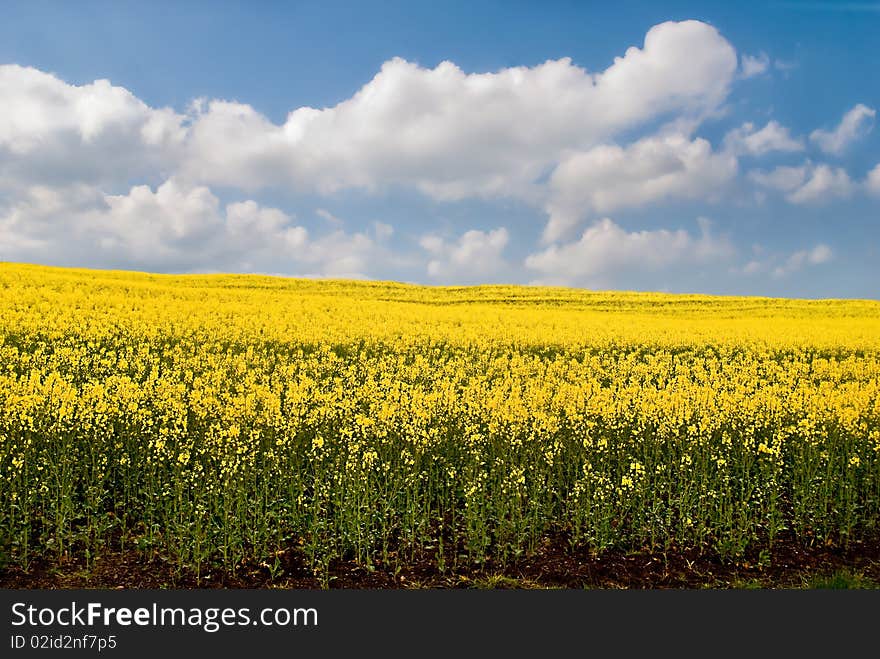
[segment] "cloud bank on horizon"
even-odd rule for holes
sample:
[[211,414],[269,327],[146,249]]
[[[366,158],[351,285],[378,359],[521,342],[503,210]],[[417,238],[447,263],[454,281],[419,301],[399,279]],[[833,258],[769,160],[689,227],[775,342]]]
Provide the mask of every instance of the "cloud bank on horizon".
[[[697,291],[706,272],[763,293],[762,281],[784,280],[811,269],[831,268],[840,257],[831,225],[825,238],[807,245],[793,239],[788,251],[741,243],[735,222],[718,226],[710,219],[719,208],[735,208],[742,217],[764,204],[827,209],[844,202],[880,200],[880,160],[866,173],[849,171],[845,156],[872,132],[877,111],[859,100],[807,134],[798,134],[768,115],[737,122],[714,139],[705,136],[731,115],[731,93],[779,70],[767,54],[740,53],[714,26],[693,20],[657,24],[646,32],[643,44],[626,48],[605,70],[590,72],[567,58],[479,73],[467,73],[448,60],[431,69],[401,58],[388,59],[370,81],[331,108],[296,107],[279,123],[245,102],[198,98],[184,108],[151,107],[131,91],[104,79],[76,86],[47,71],[15,64],[0,67],[0,260],[182,272],[238,271],[337,277],[381,277],[443,284],[513,282],[601,287],[655,288],[666,275]],[[323,206],[351,196],[392,204],[408,195],[442,210],[460,205],[474,222],[459,232],[417,221],[391,223],[382,217],[362,218],[356,229]],[[500,211],[488,225],[477,209],[487,207],[524,209],[534,226],[507,226]],[[315,205],[311,223],[278,200],[303,199]],[[665,227],[656,218],[672,207],[693,213]]]

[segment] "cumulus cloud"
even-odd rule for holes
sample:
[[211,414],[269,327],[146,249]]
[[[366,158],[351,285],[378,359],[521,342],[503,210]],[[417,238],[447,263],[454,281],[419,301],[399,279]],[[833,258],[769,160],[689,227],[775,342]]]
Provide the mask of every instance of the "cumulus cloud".
[[787,127],[781,125],[776,120],[770,120],[761,130],[756,130],[754,124],[750,122],[745,123],[740,127],[729,132],[724,139],[724,146],[727,151],[737,155],[761,156],[771,152],[796,152],[804,150],[803,140],[792,138]]
[[434,199],[453,200],[476,196],[535,197],[534,183],[570,149],[591,147],[629,129],[666,116],[700,116],[715,109],[726,98],[737,65],[734,49],[712,26],[695,21],[658,24],[647,33],[643,48],[631,47],[603,72],[589,73],[566,58],[530,67],[512,67],[492,73],[466,73],[448,60],[431,69],[397,58],[386,62],[376,76],[350,98],[328,109],[303,107],[292,111],[282,125],[275,124],[246,104],[212,101],[194,117],[184,173],[202,182],[251,187],[280,184],[327,193],[344,188],[376,189],[395,185],[414,187]]
[[431,278],[449,281],[476,281],[485,282],[486,277],[493,278],[502,277],[507,267],[503,258],[503,252],[509,241],[509,235],[506,228],[502,227],[487,232],[476,230],[467,231],[454,241],[448,241],[434,234],[424,235],[418,243],[431,256],[426,269]]
[[341,231],[335,231],[310,241],[294,255],[294,262],[298,269],[293,273],[309,276],[355,279],[368,278],[380,263],[390,261],[390,255],[368,235],[360,232],[351,234]]
[[759,170],[749,171],[748,178],[762,187],[774,189],[784,193],[787,200],[792,203],[799,204],[825,203],[837,198],[845,198],[850,196],[856,188],[846,171],[841,168],[834,168],[826,164],[815,164],[808,162],[803,165],[794,167],[778,167],[768,172]]
[[[329,108],[298,107],[280,125],[249,105],[233,101],[198,99],[181,115],[168,108],[152,108],[126,90],[103,80],[80,86],[68,84],[51,74],[18,66],[0,66],[0,187],[22,194],[35,185],[69,186],[80,183],[95,186],[109,194],[123,192],[134,181],[155,184],[170,177],[191,191],[207,185],[252,192],[267,187],[325,195],[349,188],[376,191],[397,187],[415,189],[435,200],[500,197],[521,199],[540,207],[547,203],[546,175],[558,169],[553,205],[569,203],[564,181],[566,172],[577,166],[570,154],[584,152],[580,164],[589,161],[590,152],[644,126],[667,122],[690,131],[725,102],[737,71],[737,53],[715,28],[698,20],[657,24],[646,33],[642,47],[630,47],[604,70],[590,73],[567,58],[486,73],[467,73],[448,60],[430,69],[397,57],[384,63],[378,73],[351,97]],[[641,202],[691,194],[691,184],[675,180],[695,175],[672,172],[704,157],[710,170],[726,177],[731,164],[703,155],[709,145],[698,141],[686,146],[682,135],[679,147],[668,139],[627,147],[622,158],[634,158],[636,151],[667,150],[643,168],[651,179],[640,183],[632,174],[618,188],[619,201],[586,200],[606,209],[621,205],[625,187],[637,187]]]
[[[326,208],[313,211],[326,224],[315,236],[292,215],[249,198],[268,186],[288,192],[327,195],[350,188],[376,193],[403,187],[442,201],[500,197],[522,200],[549,213],[544,241],[554,244],[528,257],[526,267],[546,280],[585,281],[627,270],[654,271],[729,257],[733,248],[703,225],[699,233],[665,230],[628,232],[607,219],[595,222],[575,241],[559,245],[580,222],[614,212],[677,199],[715,199],[737,175],[738,157],[801,151],[805,145],[775,120],[759,129],[749,122],[729,133],[718,150],[695,133],[703,121],[723,108],[734,80],[766,73],[771,61],[765,53],[741,58],[713,26],[696,21],[662,23],[648,30],[642,45],[629,48],[603,70],[590,72],[566,58],[485,73],[469,73],[448,61],[431,68],[398,58],[387,61],[370,81],[339,104],[327,108],[295,107],[282,122],[273,121],[250,105],[230,100],[199,99],[184,111],[151,107],[125,89],[104,80],[74,86],[49,73],[13,65],[0,68],[0,258],[74,265],[126,267],[171,271],[237,270],[325,276],[368,276],[395,259],[387,245],[395,228],[378,221],[352,232]],[[419,240],[427,275],[437,281],[487,281],[513,271],[505,253],[511,238],[505,227],[447,237],[431,234]],[[779,191],[795,204],[849,195],[854,186],[844,170],[810,164],[749,174],[758,185]],[[875,110],[859,104],[831,131],[815,131],[809,139],[830,153],[838,153],[867,130]],[[865,179],[864,188],[880,193],[880,165]],[[223,204],[211,188],[233,196],[243,190],[245,199]]]
[[605,217],[586,229],[577,241],[563,245],[553,245],[526,258],[525,266],[541,275],[535,283],[549,283],[565,285],[604,281],[620,272],[654,272],[674,267],[699,265],[730,258],[735,250],[726,238],[713,236],[709,221],[703,218],[699,219],[700,235],[694,235],[683,229],[673,231],[665,229],[629,232]]
[[811,133],[810,138],[823,152],[833,155],[840,155],[853,143],[871,131],[876,113],[874,109],[860,103],[855,106],[845,114],[836,128],[830,131],[818,129]]
[[770,68],[770,57],[763,52],[756,56],[751,56],[744,53],[741,58],[741,77],[746,78],[754,77],[764,73]]
[[172,166],[184,145],[186,135],[185,118],[168,108],[152,109],[125,89],[101,80],[82,86],[69,85],[52,75],[32,68],[15,65],[0,65],[0,172],[0,186],[48,184],[63,185],[79,182],[117,182],[140,176],[148,176]]
[[550,219],[543,236],[546,243],[561,239],[588,213],[602,214],[623,208],[632,208],[672,198],[711,198],[737,174],[737,159],[729,153],[714,153],[709,142],[700,138],[691,140],[682,135],[644,138],[624,148],[616,145],[605,145],[569,156],[554,170],[549,183],[549,200],[546,207]]
[[290,216],[278,209],[264,207],[252,200],[230,203],[222,207],[217,197],[205,186],[188,186],[172,179],[153,189],[148,186],[136,186],[124,195],[109,195],[85,184],[58,188],[34,186],[12,204],[0,210],[0,258],[67,265],[129,267],[160,271],[266,271],[318,276],[363,277],[385,256],[381,243],[392,231],[386,224],[372,236],[361,233],[349,234],[339,230],[314,238]]

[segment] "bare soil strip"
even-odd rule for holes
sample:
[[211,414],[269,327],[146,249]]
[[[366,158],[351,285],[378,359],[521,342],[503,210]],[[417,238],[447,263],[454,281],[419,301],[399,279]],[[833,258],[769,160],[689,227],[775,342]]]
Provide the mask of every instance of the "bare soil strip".
[[333,562],[324,574],[315,574],[298,548],[281,554],[274,572],[265,565],[243,565],[234,572],[215,570],[200,574],[180,569],[157,556],[148,560],[136,551],[108,551],[87,564],[81,556],[60,563],[45,561],[32,564],[27,571],[14,566],[0,570],[0,587],[18,589],[63,589],[86,588],[134,589],[171,588],[274,588],[297,589],[337,588],[381,589],[411,588],[606,588],[652,589],[679,588],[800,588],[833,583],[832,575],[847,574],[841,587],[877,587],[880,582],[880,537],[867,541],[853,541],[845,547],[806,546],[801,542],[782,539],[770,551],[727,560],[693,551],[624,553],[606,552],[599,556],[572,549],[562,537],[548,540],[532,555],[503,565],[491,561],[478,565],[465,565],[439,570],[437,554],[426,554],[395,569],[381,563],[368,567],[351,562]]

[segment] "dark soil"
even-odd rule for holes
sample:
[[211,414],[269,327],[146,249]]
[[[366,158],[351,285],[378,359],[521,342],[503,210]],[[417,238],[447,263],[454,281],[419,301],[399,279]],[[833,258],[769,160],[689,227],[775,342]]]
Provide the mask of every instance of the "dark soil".
[[638,553],[606,552],[598,556],[572,549],[564,538],[549,539],[531,555],[503,565],[491,562],[438,570],[437,555],[425,555],[398,568],[377,564],[368,568],[353,562],[331,562],[323,578],[311,568],[298,548],[280,555],[274,576],[267,565],[244,565],[234,571],[216,569],[198,574],[178,567],[158,557],[150,559],[135,551],[108,551],[87,564],[84,559],[34,563],[26,570],[14,566],[0,570],[0,588],[29,589],[114,588],[120,589],[191,588],[275,588],[298,589],[335,588],[383,589],[404,588],[709,588],[803,588],[815,583],[815,579],[842,573],[854,576],[859,585],[879,587],[880,581],[880,537],[870,541],[851,541],[846,547],[812,546],[788,538],[776,542],[770,551],[727,560],[693,551],[642,552]]

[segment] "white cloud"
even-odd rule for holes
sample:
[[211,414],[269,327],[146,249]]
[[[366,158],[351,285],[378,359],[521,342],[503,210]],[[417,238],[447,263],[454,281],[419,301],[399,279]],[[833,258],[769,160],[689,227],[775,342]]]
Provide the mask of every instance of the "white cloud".
[[624,148],[614,145],[605,145],[571,155],[556,168],[550,179],[549,200],[545,208],[551,217],[543,236],[545,242],[551,242],[564,237],[582,218],[591,213],[602,214],[623,208],[631,208],[674,198],[713,198],[737,173],[737,159],[729,153],[714,153],[709,142],[700,138],[690,140],[682,135],[675,134],[664,137],[648,137]]
[[772,189],[783,192],[791,192],[803,185],[806,179],[808,167],[806,164],[801,166],[779,166],[770,171],[756,170],[752,170],[747,174],[748,179],[763,187]]
[[815,164],[808,162],[803,165],[795,167],[778,167],[768,172],[757,170],[749,171],[748,178],[763,187],[786,193],[786,198],[790,203],[801,204],[826,203],[834,199],[849,197],[856,188],[846,171],[841,168],[833,168],[826,164]]
[[747,122],[740,127],[729,132],[724,139],[724,145],[725,149],[737,155],[761,156],[774,151],[783,152],[795,152],[804,150],[804,145],[802,141],[791,137],[788,129],[774,120],[770,120],[762,129],[756,131],[754,124]]
[[876,114],[874,109],[860,103],[855,106],[844,115],[841,121],[833,131],[818,129],[811,133],[810,138],[823,152],[834,155],[841,155],[847,147],[868,133],[873,126],[873,120]]
[[329,211],[323,208],[319,208],[315,210],[316,215],[317,215],[327,222],[332,226],[338,228],[344,225],[343,220],[337,217]]
[[734,268],[731,272],[752,276],[762,274],[768,274],[775,278],[782,278],[802,270],[806,267],[818,266],[830,262],[834,256],[832,249],[824,243],[820,243],[809,249],[797,251],[788,255],[771,254],[761,258],[753,259],[740,268]]
[[835,198],[841,198],[851,196],[853,189],[853,184],[845,170],[841,168],[833,168],[825,164],[820,164],[813,168],[809,177],[803,185],[786,196],[790,202],[798,204],[827,202]]
[[84,217],[98,208],[106,208],[104,197],[96,188],[82,184],[73,184],[63,188],[40,185],[33,185],[18,193],[15,198],[0,198],[0,260],[39,260],[49,254],[55,255],[73,242],[67,238],[75,222],[74,218]]
[[708,220],[700,219],[700,235],[696,236],[684,230],[671,231],[666,229],[628,232],[606,217],[588,227],[577,241],[563,245],[553,245],[540,252],[527,256],[526,267],[541,274],[540,283],[573,284],[597,281],[616,274],[653,272],[680,266],[690,266],[729,259],[735,251],[726,238],[712,236]]
[[865,181],[865,186],[868,192],[873,195],[880,196],[880,163],[878,163],[868,174]]
[[[328,108],[296,107],[278,124],[244,102],[199,99],[185,112],[150,107],[127,90],[103,80],[72,86],[49,73],[10,64],[0,70],[0,258],[70,264],[168,270],[233,270],[333,276],[368,276],[394,260],[387,246],[395,230],[383,221],[365,225],[361,232],[345,231],[341,220],[323,208],[314,212],[329,223],[315,236],[291,215],[249,199],[224,205],[209,186],[251,191],[270,187],[325,196],[350,187],[375,193],[399,187],[416,190],[436,200],[502,197],[523,200],[550,213],[545,239],[558,242],[579,222],[616,211],[679,199],[714,199],[737,174],[737,157],[801,151],[804,145],[775,120],[758,129],[749,122],[728,134],[719,150],[694,134],[703,121],[723,108],[735,78],[764,74],[771,64],[768,55],[743,56],[738,70],[737,53],[715,28],[697,20],[653,26],[640,47],[630,47],[603,71],[589,72],[567,58],[487,73],[468,73],[449,61],[430,69],[398,58],[385,62],[378,73],[351,97]],[[733,247],[704,228],[700,234],[665,230],[628,232],[607,219],[594,223],[574,242],[550,247],[527,257],[527,268],[547,278],[574,281],[632,271],[654,271],[729,257]],[[437,281],[486,281],[513,271],[504,254],[511,239],[506,228],[469,232],[449,238],[429,234],[420,241],[429,276]],[[783,192],[795,204],[849,195],[856,187],[844,170],[811,164],[749,174],[756,184]],[[858,104],[834,131],[815,131],[810,138],[826,151],[838,153],[867,129],[875,110]],[[880,165],[865,179],[864,188],[880,194]]]
[[823,264],[829,262],[833,256],[832,250],[826,244],[819,244],[809,250],[804,250],[796,252],[791,255],[779,266],[773,270],[773,277],[783,277],[803,269],[803,267]]
[[333,107],[322,109],[303,107],[292,111],[283,125],[276,125],[248,105],[215,101],[205,104],[203,112],[194,117],[184,172],[196,181],[253,188],[275,184],[328,193],[343,188],[377,189],[395,185],[413,187],[435,199],[454,200],[477,196],[506,196],[535,199],[535,182],[570,150],[588,148],[645,123],[672,116],[700,117],[717,108],[726,98],[737,66],[735,50],[712,26],[695,21],[658,24],[647,33],[643,48],[631,47],[603,72],[589,73],[566,58],[532,67],[507,68],[494,73],[466,73],[449,61],[430,70],[398,58],[386,62],[375,77],[350,98]]
[[152,109],[125,89],[101,79],[84,86],[69,85],[50,74],[31,68],[14,65],[0,65],[0,168],[0,186],[47,184],[64,185],[75,182],[125,181],[133,177],[153,174],[169,166],[179,154],[185,139],[184,118],[169,109]]
[[[398,186],[417,190],[437,200],[495,197],[517,198],[541,207],[547,202],[546,175],[561,163],[568,163],[573,151],[589,152],[638,128],[665,122],[689,133],[725,102],[738,67],[736,51],[713,26],[697,21],[659,23],[646,33],[643,47],[630,47],[602,72],[588,72],[567,58],[487,73],[467,73],[448,60],[431,69],[397,58],[385,62],[376,76],[352,96],[331,108],[296,107],[279,125],[249,105],[233,101],[197,99],[184,114],[152,108],[126,90],[102,79],[87,85],[70,85],[51,74],[17,66],[0,67],[0,187],[20,195],[37,184],[63,187],[82,182],[112,194],[126,191],[133,181],[153,184],[171,178],[190,191],[208,185],[248,191],[274,186],[293,191],[326,194],[348,188],[376,191]],[[643,203],[672,196],[690,196],[694,188],[672,170],[662,174],[662,154],[642,168],[655,178],[640,183],[634,175],[619,186],[619,202],[597,205],[612,208],[624,203],[626,185],[637,187]],[[666,161],[671,168],[687,167],[709,147],[698,141],[676,147],[659,136],[657,149],[673,152]],[[705,164],[715,173],[731,164],[709,159]],[[632,148],[652,151],[649,143],[627,148],[625,157],[637,157]]]
[[449,242],[436,235],[430,234],[422,237],[419,242],[420,246],[431,255],[427,267],[428,276],[447,281],[474,281],[485,282],[487,277],[496,279],[502,276],[507,267],[503,259],[503,252],[509,241],[509,235],[506,228],[502,227],[487,232],[476,230],[467,231],[456,240]]
[[389,259],[380,243],[392,230],[388,224],[377,230],[375,238],[362,233],[349,234],[338,230],[313,239],[305,228],[294,223],[293,218],[278,209],[263,207],[251,199],[222,206],[211,190],[202,186],[191,187],[172,179],[153,189],[147,186],[135,186],[125,195],[108,195],[91,186],[79,185],[64,188],[30,187],[24,196],[0,211],[0,258],[69,265],[131,267],[157,271],[266,271],[315,276],[364,277],[378,264]]
[[173,179],[158,187],[155,192],[149,186],[135,186],[125,195],[104,195],[105,209],[88,214],[75,229],[81,232],[99,234],[102,246],[106,249],[127,252],[130,259],[139,263],[150,261],[165,262],[173,259],[175,254],[185,253],[198,246],[201,250],[214,241],[223,229],[223,221],[220,215],[218,199],[205,187],[182,189]]
[[371,270],[374,270],[378,263],[389,258],[373,239],[363,233],[348,234],[342,231],[336,231],[309,242],[295,257],[299,270],[293,272],[303,272],[303,264],[312,268],[303,273],[307,276],[313,276],[352,279],[367,278]]
[[770,66],[770,57],[763,52],[756,56],[751,56],[744,53],[741,58],[741,78],[748,78],[760,75],[766,72]]

